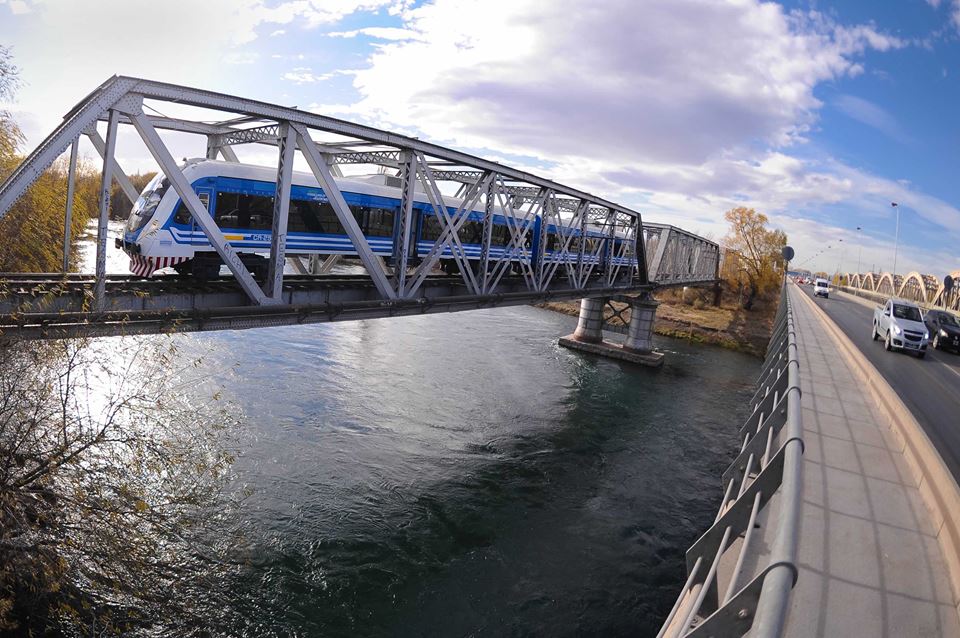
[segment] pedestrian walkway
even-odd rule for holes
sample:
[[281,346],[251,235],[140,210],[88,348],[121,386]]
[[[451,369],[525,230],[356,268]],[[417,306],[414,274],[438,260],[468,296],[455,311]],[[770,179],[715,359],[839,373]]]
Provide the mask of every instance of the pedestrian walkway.
[[834,336],[800,290],[788,285],[795,321],[802,395],[801,404],[805,443],[798,580],[793,590],[785,635],[798,637],[825,636],[911,637],[960,635],[957,601],[948,577],[945,557],[936,535],[934,515],[927,508],[903,452],[903,446],[888,426],[888,420],[865,391],[851,363],[841,354]]

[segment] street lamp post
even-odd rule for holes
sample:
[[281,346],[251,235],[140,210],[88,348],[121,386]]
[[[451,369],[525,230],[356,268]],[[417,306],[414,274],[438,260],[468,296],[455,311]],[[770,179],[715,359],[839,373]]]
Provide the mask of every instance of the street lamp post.
[[899,208],[897,202],[891,202],[891,206],[895,209],[896,213],[896,224],[895,245],[893,265],[892,275],[895,281],[897,266],[898,241],[899,237]]
[[843,253],[844,249],[843,240],[842,238],[837,240],[840,242],[840,255],[837,272],[838,286],[842,279],[842,273],[843,275],[842,267]]
[[861,267],[862,245],[862,238],[860,232],[863,229],[859,226],[857,227],[858,249],[858,259],[857,274],[860,275],[861,273]]

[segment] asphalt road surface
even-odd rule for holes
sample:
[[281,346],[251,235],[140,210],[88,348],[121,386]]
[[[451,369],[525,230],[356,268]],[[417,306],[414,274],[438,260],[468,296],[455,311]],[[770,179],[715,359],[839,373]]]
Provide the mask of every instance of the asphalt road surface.
[[[960,355],[934,349],[929,345],[925,359],[918,359],[915,355],[897,351],[885,352],[882,340],[873,341],[871,337],[873,312],[872,308],[832,293],[829,299],[813,298],[818,304],[877,369],[896,392],[932,440],[955,478],[960,482]],[[804,292],[812,297],[812,286],[800,286]]]

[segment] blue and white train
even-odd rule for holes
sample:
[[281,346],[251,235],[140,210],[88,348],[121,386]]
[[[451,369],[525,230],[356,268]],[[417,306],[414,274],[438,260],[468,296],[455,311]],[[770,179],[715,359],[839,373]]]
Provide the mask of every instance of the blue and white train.
[[[182,171],[228,241],[255,275],[264,276],[271,241],[276,169],[212,160],[189,160]],[[158,174],[144,189],[130,213],[122,239],[117,242],[131,258],[130,269],[135,274],[147,278],[162,268],[173,267],[177,272],[207,279],[219,274],[221,260],[164,175]],[[286,249],[288,255],[357,255],[356,251],[322,189],[312,174],[293,172]],[[399,223],[400,189],[390,183],[398,179],[383,175],[337,178],[337,183],[373,253],[390,260]],[[558,238],[556,225],[547,225],[545,250],[540,256],[539,245],[543,220],[538,216],[521,227],[518,221],[511,222],[514,229],[527,230],[524,249],[511,245],[512,234],[507,220],[497,208],[494,215],[491,235],[490,260],[508,258],[518,268],[522,261],[536,267],[538,258],[548,261],[578,261],[581,230],[563,228],[562,236],[574,233],[566,252]],[[613,266],[636,266],[636,252],[631,244],[625,251],[623,243],[632,240],[618,234],[611,240],[597,230],[587,230],[583,260],[598,264],[595,272],[600,273],[614,249]],[[413,226],[416,252],[410,256],[413,262],[428,255],[442,228],[424,192],[414,191]],[[483,237],[483,210],[472,210],[458,234],[468,260],[480,260]],[[448,245],[441,254],[441,266],[450,272],[456,265]],[[452,198],[444,198],[451,215],[459,203]]]

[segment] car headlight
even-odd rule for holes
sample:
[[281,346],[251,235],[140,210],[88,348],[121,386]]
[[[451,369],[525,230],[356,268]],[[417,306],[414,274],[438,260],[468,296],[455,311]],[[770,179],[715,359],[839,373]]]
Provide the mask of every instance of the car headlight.
[[948,335],[947,332],[943,329],[942,328],[939,332],[940,336],[945,337],[949,336]]
[[901,334],[902,330],[901,329],[898,325],[894,324],[893,327],[893,329],[894,333],[898,335]]
[[924,340],[928,340],[929,338],[929,332],[927,331],[925,331],[923,337]]

